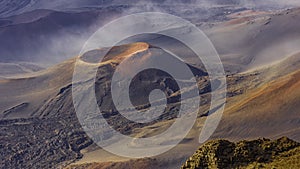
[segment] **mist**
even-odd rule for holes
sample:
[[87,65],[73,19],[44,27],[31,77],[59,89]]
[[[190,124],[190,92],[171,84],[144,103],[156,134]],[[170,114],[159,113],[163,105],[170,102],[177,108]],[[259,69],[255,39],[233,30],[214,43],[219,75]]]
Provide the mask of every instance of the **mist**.
[[[227,19],[225,13],[246,9],[257,9],[262,10],[281,9],[300,6],[300,1],[294,0],[283,1],[275,0],[267,0],[263,1],[255,0],[195,0],[165,0],[161,1],[155,0],[148,1],[144,0],[135,0],[131,1],[115,0],[109,1],[89,0],[83,1],[79,0],[63,1],[58,0],[52,1],[46,1],[36,0],[17,8],[12,8],[9,10],[6,8],[0,8],[0,17],[7,16],[40,9],[46,9],[50,10],[49,14],[31,13],[27,13],[25,17],[11,17],[0,19],[0,62],[36,62],[51,65],[59,63],[70,58],[74,57],[80,52],[81,48],[92,33],[106,23],[111,21],[118,17],[134,13],[143,12],[162,12],[172,14],[181,17],[190,21],[198,26],[210,22],[220,22]],[[39,19],[26,21],[26,17],[36,17]],[[9,2],[14,2],[12,1],[0,2],[4,5]]]

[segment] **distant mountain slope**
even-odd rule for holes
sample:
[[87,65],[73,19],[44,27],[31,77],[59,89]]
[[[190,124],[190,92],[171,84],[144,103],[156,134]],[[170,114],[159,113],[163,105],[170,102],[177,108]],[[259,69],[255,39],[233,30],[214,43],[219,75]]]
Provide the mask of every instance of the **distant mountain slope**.
[[208,168],[223,169],[233,169],[237,168],[241,169],[248,168],[274,168],[278,169],[291,168],[299,168],[300,166],[299,156],[300,152],[300,143],[298,143],[285,137],[272,141],[267,139],[261,139],[250,141],[242,141],[235,143],[230,142],[225,140],[219,140],[211,141],[203,145],[197,150],[195,154],[188,159],[181,169],[204,169]]
[[[169,6],[166,12],[180,16],[189,20],[203,29],[213,43],[219,53],[222,60],[227,71],[236,72],[248,71],[268,65],[299,52],[298,47],[300,43],[298,30],[300,29],[300,24],[296,21],[300,19],[300,9],[295,9],[278,12],[269,12],[255,15],[250,17],[237,14],[245,9],[241,8],[223,7],[204,9],[193,8],[192,11],[186,11],[185,6],[178,6],[183,9],[172,11],[174,9]],[[116,6],[96,8],[90,8],[83,10],[56,11],[41,9],[2,19],[0,19],[0,62],[37,62],[52,65],[73,57],[77,55],[85,42],[91,34],[104,24],[110,21],[114,18],[130,13],[131,6]],[[209,24],[225,20],[231,21],[215,25],[211,30]],[[233,13],[242,18],[232,19],[230,13]],[[177,32],[184,33],[184,29]],[[208,14],[207,11],[214,11]],[[223,15],[224,12],[229,15]]]
[[212,22],[226,20],[226,15],[223,15],[224,12],[233,12],[243,10],[243,8],[228,6],[202,6],[194,5],[194,2],[184,2],[180,1],[171,3],[153,0],[153,2],[131,1],[122,1],[118,0],[112,1],[101,0],[103,1],[93,0],[83,1],[79,0],[63,1],[58,0],[52,1],[30,0],[14,1],[16,0],[2,0],[0,7],[0,12],[6,13],[11,13],[6,17],[1,17],[0,13],[0,62],[35,62],[53,65],[73,57],[77,55],[87,39],[98,29],[106,23],[111,21],[115,18],[129,14],[140,12],[147,12],[152,11],[170,13],[184,18],[196,24],[202,24],[202,22]]
[[3,17],[13,15],[18,13],[18,11],[25,11],[23,10],[30,6],[33,1],[31,0],[1,0],[0,3],[0,17]]
[[[50,1],[38,0],[2,0],[0,3],[0,17],[5,17],[14,15],[38,9],[48,9],[65,11],[66,10],[83,8],[88,7],[110,6],[115,5],[125,5],[146,4],[150,7],[159,8],[160,5],[164,5],[166,4],[171,5],[169,0],[151,0],[147,1],[135,0],[126,1],[122,0],[84,0],[86,1],[78,0],[54,0]],[[221,5],[232,5],[238,7],[244,7],[256,9],[279,9],[298,6],[300,5],[297,1],[292,0],[288,0],[283,2],[276,0],[268,0],[264,1],[254,0],[249,2],[242,0],[190,0],[186,1],[182,0],[172,0],[172,4],[179,5],[185,4],[186,5],[192,5],[200,7],[205,7]]]
[[7,17],[14,15],[21,14],[25,12],[28,12],[39,9],[47,9],[59,11],[80,10],[88,7],[93,8],[117,6],[130,6],[135,9],[135,5],[141,7],[143,4],[147,7],[143,9],[153,10],[158,9],[163,10],[165,5],[170,5],[174,4],[174,6],[179,5],[177,6],[184,5],[192,5],[200,7],[205,7],[217,5],[234,5],[238,6],[239,5],[243,6],[244,4],[239,3],[240,0],[215,0],[211,1],[205,0],[191,0],[187,1],[177,0],[172,0],[172,4],[167,1],[169,0],[151,0],[147,1],[133,0],[128,1],[120,0],[84,0],[86,1],[78,0],[55,0],[51,1],[37,0],[2,0],[0,3],[0,18]]
[[60,12],[49,10],[41,10],[35,11],[19,16],[8,18],[4,20],[0,20],[0,45],[0,62],[9,62],[13,63],[18,62],[25,62],[42,63],[48,65],[56,64],[78,55],[84,43],[93,32],[106,22],[112,18],[120,15],[120,11],[117,9],[103,9],[99,10],[93,10],[82,12]]
[[15,77],[19,76],[19,77],[25,74],[35,72],[40,71],[44,68],[42,66],[29,63],[0,63],[0,77],[6,78]]
[[299,30],[300,26],[299,22],[296,21],[300,19],[300,9],[291,9],[272,14],[268,14],[264,16],[252,17],[244,16],[240,13],[241,17],[218,25],[211,29],[204,31],[206,32],[218,51],[226,69],[231,70],[231,72],[240,72],[258,69],[281,61],[299,52],[300,38]]

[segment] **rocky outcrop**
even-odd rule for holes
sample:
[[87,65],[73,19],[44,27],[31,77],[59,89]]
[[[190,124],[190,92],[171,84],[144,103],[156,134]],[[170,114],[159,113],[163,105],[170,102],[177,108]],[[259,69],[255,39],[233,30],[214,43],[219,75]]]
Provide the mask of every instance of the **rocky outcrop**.
[[[188,159],[181,169],[203,169],[212,168],[216,169],[243,168],[271,168],[290,167],[294,168],[300,165],[300,161],[299,158],[295,158],[296,155],[300,153],[300,144],[286,137],[282,137],[282,138],[272,141],[268,139],[261,139],[250,141],[242,141],[235,143],[225,140],[221,140],[211,141],[203,145],[195,152],[193,156]],[[289,163],[277,163],[281,160],[287,158],[288,158]]]

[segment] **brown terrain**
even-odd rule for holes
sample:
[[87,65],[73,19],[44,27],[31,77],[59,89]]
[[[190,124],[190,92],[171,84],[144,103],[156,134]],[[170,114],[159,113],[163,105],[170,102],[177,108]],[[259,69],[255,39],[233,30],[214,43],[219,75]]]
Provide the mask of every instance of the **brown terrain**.
[[[197,77],[200,96],[204,101],[201,106],[197,121],[190,133],[177,147],[168,152],[156,157],[141,159],[127,159],[110,154],[95,145],[91,139],[86,135],[78,121],[72,100],[72,78],[75,62],[78,58],[81,64],[88,65],[100,55],[102,49],[97,49],[47,69],[27,74],[21,77],[15,76],[0,78],[0,91],[4,97],[0,97],[0,168],[89,168],[93,169],[158,168],[179,168],[199,146],[198,140],[200,131],[206,118],[210,99],[210,86],[207,74],[203,68],[190,62],[186,63]],[[275,139],[286,136],[296,141],[300,141],[299,129],[300,123],[299,105],[300,91],[300,55],[298,49],[298,42],[300,23],[296,22],[300,17],[300,9],[294,9],[275,14],[265,14],[245,19],[240,22],[221,23],[206,31],[220,54],[226,70],[228,87],[226,108],[221,122],[211,139],[228,139],[232,141],[238,141],[246,139],[268,138]],[[117,112],[111,100],[110,90],[105,87],[110,85],[112,74],[121,61],[128,58],[143,65],[147,63],[152,57],[159,57],[161,49],[148,43],[134,43],[113,47],[103,61],[98,63],[98,69],[96,83],[97,101],[103,106],[104,114],[108,123],[121,133],[133,136],[142,137],[154,135],[161,132],[173,123],[176,118],[178,104],[176,99],[178,95],[175,87],[168,96],[172,101],[164,115],[159,117],[156,121],[146,124],[130,122]],[[163,74],[156,78],[158,72],[152,71],[137,77],[145,86],[139,87],[148,90],[147,84],[151,84],[155,78],[157,87],[172,85],[169,75]],[[146,96],[136,93],[134,101],[140,109],[147,108]],[[235,145],[227,141],[216,141],[216,149],[221,144]],[[259,143],[264,142],[271,145],[271,140],[258,140]],[[297,144],[287,139],[280,139],[279,143],[286,141],[290,143]],[[281,36],[274,38],[274,33]],[[245,144],[249,142],[239,142],[238,144]],[[289,46],[283,50],[284,45]]]

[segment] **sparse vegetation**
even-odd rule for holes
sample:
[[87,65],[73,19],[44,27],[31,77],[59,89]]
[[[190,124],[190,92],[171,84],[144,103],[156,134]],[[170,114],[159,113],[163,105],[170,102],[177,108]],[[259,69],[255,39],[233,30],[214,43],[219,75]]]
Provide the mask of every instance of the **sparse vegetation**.
[[233,143],[226,140],[219,140],[211,141],[203,145],[195,152],[193,156],[188,159],[181,169],[205,169],[210,168],[219,169],[230,169],[234,168],[238,169],[243,168],[247,169],[266,168],[299,168],[300,164],[299,158],[300,156],[300,144],[286,137],[282,137],[282,138],[272,141],[268,139],[261,139],[250,141],[241,141],[237,143]]

